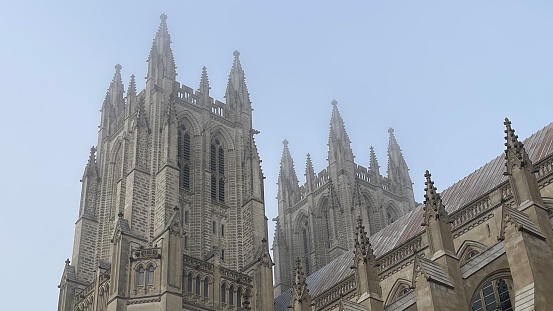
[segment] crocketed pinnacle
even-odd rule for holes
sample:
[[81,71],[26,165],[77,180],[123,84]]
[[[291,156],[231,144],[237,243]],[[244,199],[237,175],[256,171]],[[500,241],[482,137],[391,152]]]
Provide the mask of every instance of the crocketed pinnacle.
[[375,154],[373,146],[371,146],[370,149],[370,158],[369,169],[374,172],[377,173],[377,177],[379,175],[379,171],[380,165],[379,167],[378,161]]
[[307,153],[306,158],[306,173],[305,171],[306,176],[313,177],[314,175],[314,170],[312,161],[309,153]]
[[130,78],[129,87],[128,85],[127,95],[135,97],[137,95],[136,90],[136,85],[135,76],[133,73]]
[[299,182],[295,171],[293,159],[292,158],[288,146],[288,141],[285,139],[283,142],[283,151],[282,155],[281,160],[279,179],[281,178],[282,180],[292,184],[292,185],[297,186]]
[[365,262],[370,259],[374,259],[373,251],[369,241],[365,227],[363,223],[361,215],[358,215],[357,219],[357,223],[355,235],[355,253],[359,260],[362,258]]
[[166,21],[168,17],[164,14],[160,15],[161,22],[153,42],[148,61],[149,65],[148,72],[148,77],[157,77],[159,78],[164,76],[172,79],[176,79],[176,68],[173,53],[170,45],[171,41]]
[[505,131],[506,135],[505,137],[506,141],[505,144],[506,148],[505,152],[506,154],[505,159],[508,161],[513,161],[520,162],[525,160],[526,153],[524,148],[523,143],[518,140],[518,135],[515,135],[515,130],[511,126],[511,121],[507,118],[505,118],[504,124],[506,127]]
[[388,159],[388,177],[394,181],[404,185],[404,187],[411,187],[412,183],[409,174],[409,170],[406,162],[404,158],[400,147],[395,137],[393,128],[389,128],[388,132],[389,134]]
[[239,56],[240,56],[240,51],[234,51],[234,61],[230,72],[227,86],[226,95],[227,103],[231,105],[236,107],[240,105],[250,105],[249,95],[245,81],[245,74],[242,68]]
[[432,218],[437,220],[441,220],[447,222],[449,221],[447,213],[441,199],[440,195],[437,191],[437,189],[434,185],[434,183],[431,179],[431,175],[427,169],[424,175],[426,179],[425,184],[425,199],[424,204],[425,218],[426,224]]
[[209,97],[209,92],[210,88],[209,83],[207,71],[207,69],[204,65],[202,68],[202,73],[199,87],[199,91],[206,97]]
[[329,145],[329,156],[328,158],[330,162],[337,160],[349,160],[353,161],[353,153],[351,147],[351,143],[348,135],[346,131],[344,122],[339,112],[336,100],[332,100],[332,114],[330,122]]

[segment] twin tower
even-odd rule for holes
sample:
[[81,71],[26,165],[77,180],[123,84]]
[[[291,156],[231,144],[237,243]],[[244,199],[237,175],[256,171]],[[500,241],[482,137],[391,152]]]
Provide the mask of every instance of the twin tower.
[[273,219],[276,223],[273,245],[273,252],[275,263],[275,296],[282,294],[293,285],[296,272],[294,268],[296,260],[300,259],[308,276],[344,253],[354,248],[354,240],[351,236],[357,226],[356,219],[360,219],[371,236],[416,207],[409,170],[395,137],[393,129],[389,129],[389,138],[387,176],[382,176],[374,150],[371,146],[368,169],[354,162],[354,157],[344,123],[337,106],[337,102],[333,100],[328,147],[328,167],[316,174],[309,154],[307,154],[304,185],[300,186],[289,149],[288,143],[285,139],[278,181],[278,217]]
[[97,147],[92,147],[82,180],[82,191],[79,214],[76,224],[72,259],[66,262],[60,286],[59,311],[80,310],[213,310],[229,307],[273,311],[273,294],[272,263],[268,248],[262,171],[254,136],[258,132],[252,128],[252,109],[238,52],[234,51],[234,61],[230,73],[224,103],[210,98],[207,71],[203,68],[198,91],[177,82],[177,75],[165,15],[161,15],[161,22],[148,57],[148,71],[144,90],[137,92],[133,75],[125,92],[121,76],[122,67],[118,64],[102,106]]

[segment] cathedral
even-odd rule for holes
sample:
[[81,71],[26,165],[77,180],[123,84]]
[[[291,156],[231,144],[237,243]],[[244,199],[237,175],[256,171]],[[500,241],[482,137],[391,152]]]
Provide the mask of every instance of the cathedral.
[[[553,305],[553,228],[553,122],[524,140],[518,138],[509,119],[505,119],[505,152],[443,191],[438,191],[440,176],[412,176],[425,179],[425,202],[415,203],[412,179],[393,129],[389,129],[387,173],[383,175],[372,147],[366,167],[356,162],[337,102],[332,100],[327,167],[316,173],[308,153],[306,160],[305,182],[300,186],[288,143],[285,139],[278,180],[278,211],[272,248],[274,263],[269,252],[267,218],[265,214],[263,175],[252,126],[252,107],[238,50],[234,52],[224,103],[211,97],[207,71],[204,66],[197,90],[178,82],[166,16],[161,14],[161,22],[150,49],[145,89],[137,90],[133,74],[124,88],[121,65],[117,65],[102,106],[97,145],[92,148],[81,180],[82,191],[71,259],[66,261],[59,287],[58,311],[233,310],[287,311],[344,310],[384,311],[415,310],[489,311],[494,310],[550,310]],[[424,137],[429,145],[436,144],[430,135]],[[424,160],[433,161],[430,149]]]
[[224,103],[212,98],[206,69],[201,74],[199,88],[195,90],[178,82],[166,19],[163,14],[148,57],[148,71],[144,90],[138,92],[132,75],[125,93],[120,65],[115,66],[115,72],[102,106],[97,146],[92,148],[83,174],[80,207],[75,229],[72,259],[66,262],[60,285],[58,311],[153,310],[273,310],[273,289],[272,262],[269,252],[267,222],[265,214],[263,176],[254,136],[258,132],[252,128],[252,108],[238,51],[234,51],[234,61],[231,68]]

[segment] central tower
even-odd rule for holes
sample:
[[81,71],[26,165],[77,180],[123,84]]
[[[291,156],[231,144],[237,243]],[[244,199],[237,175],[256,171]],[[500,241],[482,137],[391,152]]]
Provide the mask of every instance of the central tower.
[[92,148],[82,181],[81,205],[76,228],[72,262],[67,262],[60,288],[59,311],[94,305],[94,310],[131,310],[134,305],[155,303],[163,310],[177,310],[194,305],[209,309],[224,305],[241,306],[251,299],[252,307],[257,310],[273,310],[272,263],[268,252],[263,190],[263,176],[254,136],[258,132],[252,128],[252,109],[238,52],[234,51],[234,59],[227,86],[224,103],[210,97],[207,70],[203,68],[198,91],[177,82],[177,74],[165,15],[161,15],[161,22],[148,57],[148,70],[145,89],[137,93],[133,74],[125,95],[121,75],[122,66],[118,65],[102,106],[97,148]]

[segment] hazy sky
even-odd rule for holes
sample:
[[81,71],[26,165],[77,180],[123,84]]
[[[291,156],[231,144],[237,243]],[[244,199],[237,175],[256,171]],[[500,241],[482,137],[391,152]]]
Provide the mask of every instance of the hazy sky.
[[239,50],[254,108],[254,127],[261,131],[257,141],[266,179],[266,209],[269,220],[277,214],[276,187],[283,138],[288,139],[299,179],[303,184],[306,153],[311,153],[316,172],[326,167],[328,131],[332,99],[337,99],[358,164],[368,166],[370,145],[375,147],[382,174],[386,174],[388,130],[392,126],[410,168],[417,200],[422,202],[424,170],[429,168],[440,191],[503,152],[503,119],[508,115],[521,138],[526,137],[552,121],[553,73],[553,1],[406,1],[181,1],[95,1],[91,3],[49,1],[5,1],[0,12],[0,88],[2,108],[0,166],[1,170],[2,222],[0,229],[2,310],[56,309],[58,296],[58,285],[66,258],[71,257],[74,227],[78,211],[82,173],[87,160],[90,146],[96,144],[101,104],[117,63],[122,64],[125,86],[131,74],[136,74],[138,87],[143,87],[148,53],[162,13],[167,13],[179,82],[197,89],[202,66],[207,66],[213,97],[222,100],[235,49]]

